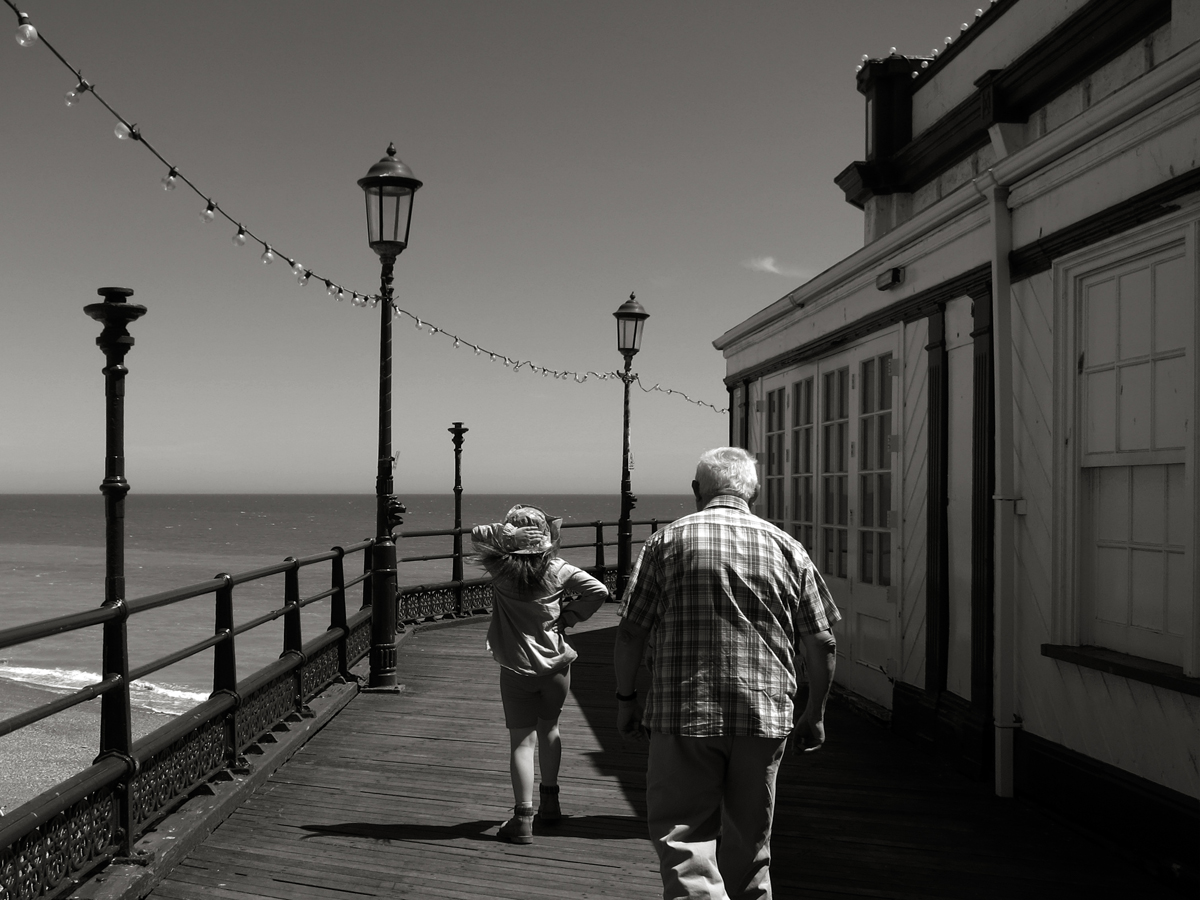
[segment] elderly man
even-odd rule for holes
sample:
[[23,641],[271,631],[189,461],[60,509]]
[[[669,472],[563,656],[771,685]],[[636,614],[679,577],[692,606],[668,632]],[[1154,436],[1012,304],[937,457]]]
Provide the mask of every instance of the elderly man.
[[[749,510],[759,488],[754,457],[739,448],[719,448],[702,454],[692,486],[698,510],[648,538],[634,568],[620,608],[621,621],[614,652],[618,706],[618,729],[626,739],[640,740],[648,732],[647,802],[649,831],[659,856],[665,898],[771,898],[769,863],[776,776],[789,732],[806,752],[820,748],[824,740],[823,714],[835,664],[835,641],[830,627],[841,617],[824,582],[802,545]],[[801,716],[795,718],[796,652],[803,643],[809,681],[808,702]],[[643,714],[637,704],[634,680],[649,643],[652,680]]]

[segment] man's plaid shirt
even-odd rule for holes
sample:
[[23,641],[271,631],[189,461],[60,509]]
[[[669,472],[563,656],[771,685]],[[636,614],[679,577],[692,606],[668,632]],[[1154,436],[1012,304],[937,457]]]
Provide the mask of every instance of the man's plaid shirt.
[[642,721],[652,731],[694,737],[729,736],[785,737],[793,730],[793,701],[797,684],[794,656],[801,636],[826,630],[842,618],[827,587],[802,545],[779,529],[751,513],[745,501],[735,496],[719,495],[701,511],[682,518],[647,540],[630,576],[619,614],[632,624],[650,630],[648,642],[652,656],[652,682]]

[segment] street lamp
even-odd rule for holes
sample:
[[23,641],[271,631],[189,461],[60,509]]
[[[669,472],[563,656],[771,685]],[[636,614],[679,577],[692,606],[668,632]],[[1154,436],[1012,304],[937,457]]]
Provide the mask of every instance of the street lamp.
[[369,687],[393,687],[396,683],[396,656],[395,645],[397,580],[395,543],[392,532],[404,508],[393,495],[391,424],[392,323],[394,312],[392,294],[393,268],[397,256],[407,247],[413,197],[422,184],[402,161],[397,159],[394,145],[389,144],[385,155],[357,182],[365,194],[369,246],[378,254],[381,263],[378,458],[376,489],[376,536],[371,553],[372,627]]
[[648,315],[631,292],[629,299],[613,314],[617,321],[617,345],[624,358],[624,369],[620,376],[624,386],[622,476],[621,485],[621,508],[618,526],[618,552],[617,597],[622,598],[627,583],[632,561],[631,556],[632,541],[631,514],[637,499],[631,492],[629,435],[630,431],[630,386],[635,376],[631,374],[632,357],[639,351],[643,327]]

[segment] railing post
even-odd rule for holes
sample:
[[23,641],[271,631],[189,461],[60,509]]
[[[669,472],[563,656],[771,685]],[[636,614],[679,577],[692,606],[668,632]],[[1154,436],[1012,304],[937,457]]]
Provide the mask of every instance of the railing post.
[[237,722],[242,698],[237,694],[237,672],[234,629],[233,589],[231,576],[227,573],[220,573],[216,577],[223,580],[223,586],[217,589],[215,597],[215,634],[226,634],[224,641],[214,646],[213,695],[223,692],[232,695],[237,703],[226,720],[226,758],[231,769],[245,764],[239,755]]
[[114,755],[126,760],[127,775],[116,791],[120,855],[132,856],[133,824],[132,782],[138,766],[132,755],[132,737],[124,566],[124,499],[130,488],[125,478],[124,431],[125,356],[135,342],[126,327],[146,313],[146,307],[125,302],[134,292],[127,288],[107,287],[97,290],[105,301],[86,305],[84,312],[105,325],[96,342],[105,355],[106,439],[105,475],[100,488],[105,500],[106,547],[105,606],[116,607],[121,614],[103,625],[102,677],[119,676],[119,685],[101,696],[99,757]]
[[463,422],[454,422],[452,427],[447,430],[451,433],[454,447],[455,469],[454,494],[455,502],[453,552],[452,579],[455,583],[455,591],[457,606],[457,611],[460,616],[465,613],[463,606],[463,546],[461,530],[462,526],[462,509],[461,452],[465,433],[470,430],[463,426]]
[[603,578],[603,571],[606,566],[604,544],[603,522],[597,519],[593,524],[595,528],[595,565],[600,571],[600,577]]
[[331,549],[337,554],[332,562],[331,587],[333,593],[331,599],[331,616],[330,629],[337,629],[341,632],[338,642],[338,661],[339,673],[343,679],[349,681],[351,678],[348,661],[348,639],[349,633],[347,619],[344,572],[344,549],[338,545]]
[[284,560],[292,564],[285,574],[284,648],[281,657],[293,653],[301,659],[301,665],[294,670],[294,679],[295,683],[294,698],[296,712],[302,712],[305,704],[302,687],[303,682],[304,660],[302,649],[301,613],[299,603],[299,567],[295,557],[288,557]]

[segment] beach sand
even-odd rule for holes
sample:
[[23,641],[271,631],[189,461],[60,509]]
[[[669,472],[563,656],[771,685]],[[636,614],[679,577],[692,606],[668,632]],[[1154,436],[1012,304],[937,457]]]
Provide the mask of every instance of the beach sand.
[[[0,738],[0,812],[9,816],[23,803],[91,765],[98,753],[99,739],[100,702],[97,698]],[[0,685],[0,720],[56,699],[62,695],[29,685],[6,682]],[[133,709],[133,730],[135,739],[168,722],[168,717]]]

